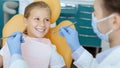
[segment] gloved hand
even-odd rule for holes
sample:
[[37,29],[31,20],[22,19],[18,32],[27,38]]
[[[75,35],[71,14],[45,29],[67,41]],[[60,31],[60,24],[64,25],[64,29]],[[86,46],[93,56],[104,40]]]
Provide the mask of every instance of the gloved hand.
[[78,37],[78,32],[70,27],[62,27],[59,32],[61,36],[65,37],[66,40],[72,51],[74,51],[79,48],[80,45]]
[[22,38],[22,33],[20,32],[16,32],[12,34],[7,40],[8,47],[11,54],[11,55],[16,54],[20,54],[21,56],[21,43],[25,42],[24,41],[23,36]]

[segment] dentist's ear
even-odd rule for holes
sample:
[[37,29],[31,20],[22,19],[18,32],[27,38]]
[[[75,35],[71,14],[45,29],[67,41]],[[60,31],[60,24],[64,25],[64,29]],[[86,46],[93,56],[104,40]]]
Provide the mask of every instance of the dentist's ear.
[[120,14],[116,13],[115,14],[113,18],[113,26],[114,30],[120,30]]

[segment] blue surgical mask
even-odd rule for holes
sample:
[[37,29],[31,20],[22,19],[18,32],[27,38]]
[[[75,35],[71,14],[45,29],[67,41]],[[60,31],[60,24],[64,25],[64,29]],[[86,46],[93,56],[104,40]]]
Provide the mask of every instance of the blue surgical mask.
[[113,29],[110,30],[104,34],[99,31],[97,25],[99,23],[109,19],[114,16],[113,14],[109,16],[102,19],[98,20],[97,19],[92,12],[92,24],[93,30],[101,40],[103,40],[107,42],[109,42],[109,36],[113,31]]

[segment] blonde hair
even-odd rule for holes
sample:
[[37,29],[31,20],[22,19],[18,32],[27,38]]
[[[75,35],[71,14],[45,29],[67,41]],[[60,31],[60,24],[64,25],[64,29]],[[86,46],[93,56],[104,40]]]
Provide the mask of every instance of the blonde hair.
[[27,18],[28,18],[32,9],[37,8],[46,8],[50,13],[51,14],[50,8],[49,8],[48,4],[44,3],[46,2],[40,1],[36,1],[38,2],[34,2],[30,4],[25,8],[24,17]]

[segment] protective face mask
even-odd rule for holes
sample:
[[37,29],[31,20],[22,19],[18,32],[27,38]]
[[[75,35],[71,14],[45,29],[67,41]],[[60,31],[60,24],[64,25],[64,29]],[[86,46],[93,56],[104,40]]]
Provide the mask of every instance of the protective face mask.
[[98,20],[97,19],[92,12],[92,24],[93,30],[101,40],[103,40],[107,42],[109,42],[109,36],[113,31],[113,29],[110,30],[104,34],[103,34],[98,30],[97,23],[99,23],[109,19],[114,16],[113,14],[109,16],[102,19]]

